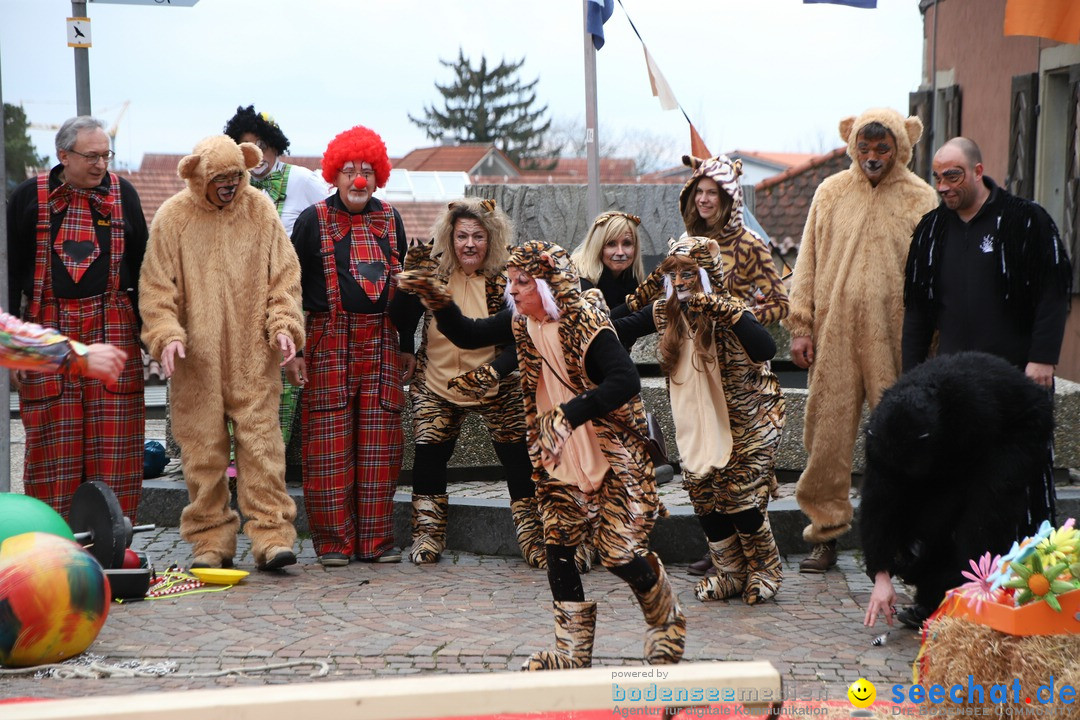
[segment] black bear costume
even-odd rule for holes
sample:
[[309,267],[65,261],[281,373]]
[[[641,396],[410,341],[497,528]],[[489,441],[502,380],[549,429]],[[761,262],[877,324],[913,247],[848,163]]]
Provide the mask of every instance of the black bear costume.
[[964,582],[960,572],[984,552],[1004,553],[1015,539],[1031,533],[1045,518],[1055,524],[1052,479],[1048,462],[1053,428],[1053,396],[1003,359],[981,352],[966,352],[936,357],[909,371],[886,391],[866,427],[866,465],[859,518],[867,573],[872,578],[883,570],[916,587],[915,610],[924,616],[939,605],[947,590]]

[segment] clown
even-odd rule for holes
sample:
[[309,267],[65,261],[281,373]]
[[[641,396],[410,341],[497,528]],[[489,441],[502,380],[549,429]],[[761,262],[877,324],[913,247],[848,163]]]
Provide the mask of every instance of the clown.
[[[410,385],[415,443],[413,471],[413,541],[410,559],[417,564],[436,562],[444,548],[448,509],[447,466],[467,413],[480,413],[491,435],[494,450],[506,469],[512,512],[523,557],[532,567],[544,567],[546,562],[529,457],[525,442],[525,427],[519,375],[512,371],[478,398],[449,385],[464,370],[471,370],[494,359],[494,348],[460,350],[437,329],[415,294],[397,293],[389,309],[405,343],[410,343],[421,314],[424,318],[422,344],[416,355],[416,373]],[[404,269],[425,269],[434,272],[467,315],[486,318],[504,309],[506,284],[505,265],[514,232],[509,217],[490,200],[467,198],[451,202],[434,226],[434,243],[409,250]]]
[[181,448],[183,471],[191,500],[181,515],[181,536],[193,545],[193,567],[231,567],[241,518],[230,507],[226,469],[229,463],[229,437],[225,421],[231,420],[235,429],[238,501],[258,568],[271,571],[295,563],[295,504],[286,491],[284,445],[277,421],[281,382],[280,367],[290,362],[305,338],[299,301],[301,268],[272,204],[248,183],[248,170],[261,162],[261,151],[250,142],[239,145],[225,135],[203,139],[180,163],[177,171],[188,187],[168,200],[155,215],[140,281],[140,309],[144,322],[143,341],[171,380],[170,399],[172,429]]
[[411,376],[414,359],[401,351],[402,341],[387,312],[406,251],[406,237],[401,217],[390,205],[372,197],[376,187],[384,187],[392,170],[383,139],[366,127],[357,126],[336,135],[323,155],[323,177],[336,186],[338,192],[303,211],[296,221],[292,238],[302,267],[303,307],[307,315],[307,348],[289,370],[290,382],[307,383],[301,402],[303,435],[304,497],[315,549],[323,566],[347,566],[352,558],[367,562],[400,562],[401,552],[393,545],[393,497],[401,464],[404,442],[400,416],[405,404],[403,384]]
[[143,438],[145,430],[144,378],[138,339],[137,295],[134,291],[147,244],[147,229],[137,192],[129,182],[108,169],[113,156],[103,122],[86,115],[65,120],[54,140],[59,163],[45,174],[29,179],[13,190],[8,207],[9,309],[18,317],[23,295],[27,298],[24,320],[53,328],[83,343],[111,343],[121,348],[128,358],[119,379],[106,383],[25,369],[11,373],[26,431],[24,479],[27,494],[45,502],[66,517],[75,491],[83,481],[104,481],[114,490],[125,516],[135,518],[142,491]]
[[554,244],[532,241],[514,249],[507,264],[508,296],[514,314],[469,321],[430,274],[415,271],[402,278],[402,287],[420,295],[426,306],[434,312],[440,331],[465,347],[515,342],[521,371],[529,448],[547,550],[548,576],[554,602],[556,647],[531,654],[523,668],[528,670],[591,667],[597,603],[586,600],[574,557],[577,546],[591,534],[602,565],[629,584],[640,604],[647,624],[644,655],[649,664],[675,663],[682,657],[685,641],[685,619],[662,564],[654,553],[642,551],[659,508],[652,467],[640,435],[646,430],[637,372],[605,314],[580,295],[567,252]]

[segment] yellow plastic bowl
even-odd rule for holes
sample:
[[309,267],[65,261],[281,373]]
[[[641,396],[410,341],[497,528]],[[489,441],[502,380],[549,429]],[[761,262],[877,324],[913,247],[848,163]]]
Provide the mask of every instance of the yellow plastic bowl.
[[223,585],[233,585],[239,582],[244,578],[249,575],[248,571],[231,569],[211,568],[191,568],[190,573],[204,582],[208,584]]

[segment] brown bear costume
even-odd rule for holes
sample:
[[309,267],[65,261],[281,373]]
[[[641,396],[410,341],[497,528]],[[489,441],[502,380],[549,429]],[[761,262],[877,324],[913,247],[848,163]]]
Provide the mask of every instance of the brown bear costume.
[[[225,419],[232,419],[235,429],[239,504],[258,567],[270,570],[293,562],[295,503],[286,493],[284,445],[277,421],[284,345],[304,346],[304,328],[300,302],[300,268],[297,256],[272,203],[249,183],[247,170],[259,164],[262,152],[254,145],[218,136],[203,140],[179,163],[178,173],[188,186],[163,204],[154,219],[140,281],[140,308],[144,323],[142,339],[157,360],[173,341],[182,343],[171,379],[170,398],[172,429],[182,450],[182,464],[190,500],[181,517],[181,536],[193,545],[194,565],[229,566],[235,553],[240,518],[229,506],[230,495],[225,471],[229,463],[229,437]],[[235,181],[235,193],[223,206],[210,200],[214,188]]]
[[[872,109],[840,123],[840,134],[854,163],[849,168],[825,179],[816,191],[805,226],[791,288],[789,317],[784,321],[794,340],[807,336],[813,342],[804,435],[809,460],[796,488],[797,501],[810,522],[802,536],[811,543],[831,542],[848,531],[854,510],[849,499],[853,449],[864,399],[873,410],[883,391],[897,379],[901,368],[904,269],[912,232],[921,217],[939,204],[936,192],[906,167],[923,129],[917,117],[904,118],[892,109]],[[871,123],[880,123],[892,136],[895,156],[875,185],[860,165],[857,137]]]

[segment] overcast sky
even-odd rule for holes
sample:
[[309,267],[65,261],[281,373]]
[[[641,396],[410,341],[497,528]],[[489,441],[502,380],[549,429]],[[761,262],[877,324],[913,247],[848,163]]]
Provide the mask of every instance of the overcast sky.
[[[434,82],[448,82],[451,73],[438,60],[456,58],[459,46],[474,59],[524,59],[523,79],[539,78],[538,95],[556,121],[585,117],[581,0],[202,0],[192,8],[88,3],[93,45],[89,55],[93,113],[112,125],[123,102],[131,103],[117,130],[119,165],[136,166],[145,152],[189,152],[198,139],[218,132],[240,103],[274,114],[298,155],[320,155],[333,134],[359,123],[381,133],[393,157],[432,143],[406,118],[439,99]],[[678,99],[714,153],[739,149],[785,152],[818,152],[838,146],[837,125],[841,118],[881,104],[907,112],[909,94],[920,82],[922,37],[918,0],[879,0],[878,10],[803,4],[801,0],[624,0],[605,27],[607,43],[597,56],[600,132],[603,140],[634,128],[671,138],[676,156],[689,150],[687,124],[678,111],[663,111],[650,91],[641,45],[627,23],[627,11]],[[32,123],[55,124],[76,113],[73,50],[66,46],[67,0],[0,0],[0,65],[4,101],[23,105]],[[52,130],[31,133],[40,153],[54,156]]]

